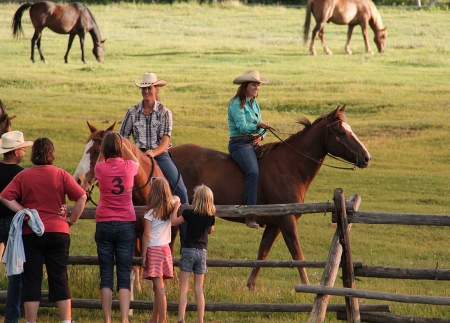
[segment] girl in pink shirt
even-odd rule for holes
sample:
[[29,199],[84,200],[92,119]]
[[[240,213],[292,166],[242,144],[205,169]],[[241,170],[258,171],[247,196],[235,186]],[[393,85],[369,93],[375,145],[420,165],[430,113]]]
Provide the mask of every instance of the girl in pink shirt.
[[137,157],[128,149],[127,144],[131,144],[111,130],[104,135],[100,150],[100,155],[94,169],[100,192],[100,197],[96,213],[96,227],[95,238],[100,269],[100,289],[101,301],[104,317],[104,322],[111,322],[112,293],[114,286],[114,260],[116,263],[117,286],[122,323],[128,323],[128,312],[130,304],[130,277],[135,238],[135,225],[136,217],[132,201],[132,194],[135,176],[139,166]]

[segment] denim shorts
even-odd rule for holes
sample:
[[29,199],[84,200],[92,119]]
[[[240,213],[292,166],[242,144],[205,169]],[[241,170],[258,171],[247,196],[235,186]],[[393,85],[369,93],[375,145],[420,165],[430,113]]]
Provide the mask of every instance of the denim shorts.
[[182,248],[181,253],[181,257],[179,265],[180,270],[188,272],[193,272],[197,274],[205,274],[207,271],[206,259],[207,253],[206,249],[190,248]]
[[100,289],[107,287],[113,290],[114,284],[114,260],[116,263],[117,285],[117,290],[122,289],[126,289],[130,290],[130,278],[131,268],[134,250],[135,234],[135,227],[134,222],[108,221],[110,222],[98,222],[96,225],[95,239],[97,246],[97,250],[100,269]]

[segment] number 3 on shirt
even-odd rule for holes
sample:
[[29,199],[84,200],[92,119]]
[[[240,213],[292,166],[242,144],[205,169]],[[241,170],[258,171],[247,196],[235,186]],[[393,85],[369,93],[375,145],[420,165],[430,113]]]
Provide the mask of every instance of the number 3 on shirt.
[[123,193],[124,191],[124,186],[120,184],[122,184],[122,178],[118,177],[115,177],[112,181],[112,183],[118,183],[113,186],[119,190],[112,190],[111,193],[117,195],[119,195]]

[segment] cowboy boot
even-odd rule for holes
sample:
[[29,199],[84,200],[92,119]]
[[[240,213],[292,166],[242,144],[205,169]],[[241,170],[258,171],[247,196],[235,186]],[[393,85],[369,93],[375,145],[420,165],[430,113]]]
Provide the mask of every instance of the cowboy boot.
[[255,229],[258,229],[259,227],[256,221],[256,217],[246,217],[246,223],[247,227]]

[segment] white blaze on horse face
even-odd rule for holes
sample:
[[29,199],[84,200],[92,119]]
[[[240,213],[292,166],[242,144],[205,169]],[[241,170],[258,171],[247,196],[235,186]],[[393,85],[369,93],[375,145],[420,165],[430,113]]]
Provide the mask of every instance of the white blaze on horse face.
[[351,127],[348,123],[344,122],[342,122],[342,127],[351,134],[352,137],[362,146],[369,157],[370,158],[371,158],[370,154],[363,143],[359,140],[359,139],[352,131]]
[[85,177],[88,172],[89,172],[90,168],[90,156],[89,149],[93,146],[93,142],[91,139],[85,146],[84,155],[83,153],[82,159],[81,159],[73,176],[75,180],[81,179],[81,186],[83,187],[88,185],[89,184],[85,182]]

